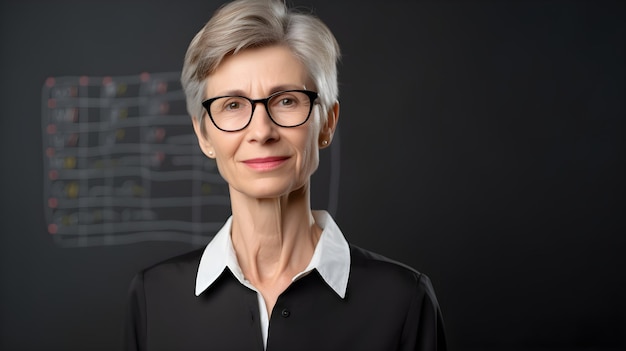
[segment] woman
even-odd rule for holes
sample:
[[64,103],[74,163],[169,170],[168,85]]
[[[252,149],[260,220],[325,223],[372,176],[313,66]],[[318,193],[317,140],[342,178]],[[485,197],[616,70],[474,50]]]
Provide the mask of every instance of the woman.
[[229,185],[232,215],[206,248],[158,264],[140,272],[132,282],[125,348],[132,350],[445,350],[443,324],[435,295],[428,278],[415,270],[347,243],[339,228],[327,212],[310,210],[310,177],[317,168],[319,149],[330,146],[339,116],[339,110],[336,67],[339,51],[335,38],[326,26],[313,15],[295,13],[279,1],[241,0],[224,5],[193,39],[186,53],[182,76],[188,108],[201,149],[207,157],[215,159],[220,173]]

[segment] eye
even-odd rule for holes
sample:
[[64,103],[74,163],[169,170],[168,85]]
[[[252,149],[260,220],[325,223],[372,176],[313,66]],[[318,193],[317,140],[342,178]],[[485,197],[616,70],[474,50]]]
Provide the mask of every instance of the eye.
[[212,108],[212,113],[227,112],[239,112],[244,111],[249,107],[249,103],[244,98],[235,96],[230,96],[228,97],[224,97],[220,98],[213,103]]
[[296,103],[297,102],[293,99],[289,97],[284,97],[280,99],[279,103],[283,106],[290,106]]
[[241,108],[241,103],[238,101],[229,101],[225,106],[225,110],[236,110]]
[[280,109],[289,110],[297,108],[301,105],[301,100],[298,95],[294,92],[284,92],[274,97],[270,102],[271,106],[276,109]]

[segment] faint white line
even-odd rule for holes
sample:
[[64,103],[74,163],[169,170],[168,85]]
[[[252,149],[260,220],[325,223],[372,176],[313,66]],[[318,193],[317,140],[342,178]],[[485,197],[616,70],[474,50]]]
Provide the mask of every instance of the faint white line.
[[[79,239],[74,237],[59,236],[55,236],[55,241],[59,246],[67,248],[80,247],[85,247],[117,245],[125,245],[129,244],[153,241],[164,241],[188,243],[198,247],[205,245],[212,239],[213,235],[209,236],[202,235],[202,236],[178,232],[135,232],[137,233],[117,234],[106,239],[106,235],[98,236],[86,236]],[[223,225],[223,223],[218,224]]]
[[142,179],[158,181],[185,180],[202,180],[213,183],[225,184],[224,180],[220,175],[198,171],[153,171],[144,174],[144,168],[140,167],[125,167],[123,168],[115,168],[114,170],[98,169],[63,170],[59,171],[58,180],[70,180],[93,179],[98,179],[110,177],[119,177],[132,176],[141,177]]
[[99,108],[126,107],[148,105],[151,103],[163,101],[184,100],[184,93],[183,90],[156,95],[149,95],[137,97],[72,97],[55,98],[56,105],[55,108],[66,108],[71,107],[88,108]]
[[[105,203],[118,207],[141,207],[145,198],[130,198],[108,197],[82,197],[79,204],[79,200],[65,199],[61,199],[58,204],[57,209],[64,209],[79,208],[83,209],[89,207],[100,207]],[[196,201],[201,205],[207,205],[230,206],[230,200],[228,196],[222,195],[206,196],[173,197],[163,198],[149,198],[150,208],[177,207],[186,207],[191,205],[192,201]]]
[[[129,143],[127,144],[118,144],[109,146],[103,145],[99,146],[76,148],[66,148],[57,150],[56,157],[72,156],[83,155],[87,157],[106,156],[127,153],[140,154],[142,143]],[[189,155],[189,145],[150,144],[149,153],[152,153],[156,151],[161,151],[167,154],[185,155]]]
[[[183,115],[166,115],[164,116],[145,116],[129,117],[125,119],[121,119],[111,122],[85,122],[81,124],[88,129],[88,132],[103,132],[125,128],[142,127],[157,127],[177,125],[187,126],[191,126],[190,117]],[[66,132],[78,132],[80,131],[77,124],[67,123],[60,123],[58,131],[59,133]]]
[[118,234],[128,232],[146,231],[144,232],[157,231],[206,232],[216,232],[224,223],[206,222],[208,223],[194,223],[182,221],[165,220],[157,221],[152,220],[150,221],[110,223],[106,224],[76,225],[65,227],[60,227],[58,231],[55,235],[99,235]]

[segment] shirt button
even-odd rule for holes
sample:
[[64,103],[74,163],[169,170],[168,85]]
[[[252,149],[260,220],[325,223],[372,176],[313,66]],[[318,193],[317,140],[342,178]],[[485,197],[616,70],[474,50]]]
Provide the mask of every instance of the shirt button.
[[290,311],[286,308],[281,311],[281,316],[285,318],[288,318],[290,315]]

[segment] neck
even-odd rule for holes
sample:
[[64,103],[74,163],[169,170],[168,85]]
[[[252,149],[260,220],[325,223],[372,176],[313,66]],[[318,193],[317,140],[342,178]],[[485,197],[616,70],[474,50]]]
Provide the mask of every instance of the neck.
[[231,201],[233,208],[232,242],[240,265],[245,277],[257,288],[262,288],[266,286],[288,286],[294,276],[305,269],[311,258],[318,240],[321,234],[321,229],[315,223],[311,212],[308,187],[305,187],[286,196],[278,198],[263,199],[249,198],[231,188]]

